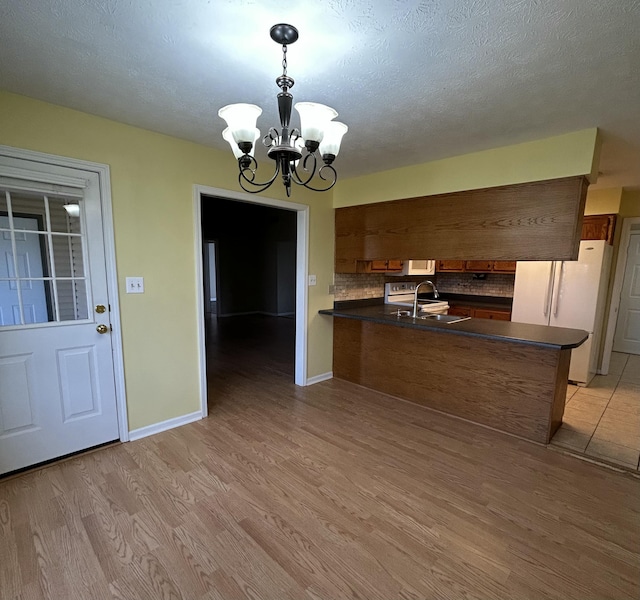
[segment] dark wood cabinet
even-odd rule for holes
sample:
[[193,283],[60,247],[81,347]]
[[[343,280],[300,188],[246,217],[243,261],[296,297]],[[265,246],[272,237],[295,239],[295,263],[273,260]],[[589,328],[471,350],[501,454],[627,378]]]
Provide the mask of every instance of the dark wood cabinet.
[[572,177],[479,189],[338,208],[335,212],[335,257],[336,273],[358,273],[358,262],[377,260],[381,257],[444,257],[448,260],[503,260],[507,258],[523,260],[573,260],[577,258],[579,246],[579,215],[583,214],[588,182],[583,176]]
[[392,273],[401,272],[404,264],[402,260],[372,260],[370,261],[357,261],[357,266],[356,273]]
[[463,272],[465,265],[465,260],[438,260],[436,264],[436,270],[443,272]]
[[584,217],[583,222],[581,236],[581,240],[605,240],[609,244],[613,244],[613,240],[616,220],[616,214],[606,214],[602,215],[590,215]]
[[516,269],[517,263],[516,261],[494,261],[492,270],[493,272],[510,273],[515,273]]
[[465,271],[468,272],[480,273],[483,272],[491,272],[493,268],[493,261],[487,260],[466,260],[465,263]]
[[465,317],[471,317],[471,308],[464,306],[450,305],[448,312],[449,315]]
[[384,260],[375,260],[371,261],[371,271],[374,272],[386,272],[388,267],[388,262]]
[[448,315],[498,320],[511,321],[511,311],[506,308],[502,309],[498,308],[478,308],[462,304],[450,303],[450,307],[448,311]]
[[438,260],[436,263],[436,269],[438,272],[477,273],[515,273],[516,267],[516,261],[502,261],[480,260]]
[[511,319],[511,312],[507,310],[491,309],[486,309],[474,308],[472,312],[472,316],[478,318],[483,318],[488,319],[510,321]]

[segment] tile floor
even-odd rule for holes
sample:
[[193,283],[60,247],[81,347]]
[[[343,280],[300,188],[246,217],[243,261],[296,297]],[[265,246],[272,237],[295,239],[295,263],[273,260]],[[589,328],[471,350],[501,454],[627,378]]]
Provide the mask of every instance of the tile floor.
[[568,386],[567,399],[562,425],[552,440],[552,444],[595,458],[639,471],[640,449],[640,355],[631,355],[613,352],[609,373],[605,376],[597,375],[588,387]]

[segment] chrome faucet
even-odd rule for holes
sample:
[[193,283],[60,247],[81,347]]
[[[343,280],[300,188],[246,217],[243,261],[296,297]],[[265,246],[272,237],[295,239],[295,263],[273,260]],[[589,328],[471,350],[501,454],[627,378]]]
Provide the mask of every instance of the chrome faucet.
[[439,298],[439,294],[433,282],[429,280],[426,280],[419,283],[416,287],[414,291],[414,296],[412,317],[417,319],[418,305],[418,292],[420,288],[423,284],[429,284],[433,289],[434,298]]

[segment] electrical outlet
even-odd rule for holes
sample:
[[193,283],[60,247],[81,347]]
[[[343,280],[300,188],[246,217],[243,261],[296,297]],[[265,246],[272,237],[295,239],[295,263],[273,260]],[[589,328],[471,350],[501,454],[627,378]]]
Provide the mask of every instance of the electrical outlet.
[[310,286],[314,286],[317,285],[317,279],[316,275],[309,275],[308,281],[308,285]]
[[137,294],[144,293],[144,277],[126,277],[126,293],[135,293]]
[[335,294],[335,284],[329,284],[328,289],[328,294],[333,295]]

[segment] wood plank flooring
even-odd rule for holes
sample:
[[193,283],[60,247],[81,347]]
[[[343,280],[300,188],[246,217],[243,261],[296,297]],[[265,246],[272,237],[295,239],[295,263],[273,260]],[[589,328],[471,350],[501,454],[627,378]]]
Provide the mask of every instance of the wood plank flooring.
[[300,389],[278,365],[259,370],[220,350],[210,366],[212,397],[211,418],[144,439],[107,448],[0,482],[0,596],[3,600],[52,599],[316,600],[353,599],[621,599],[640,597],[640,480],[380,394],[336,379]]

